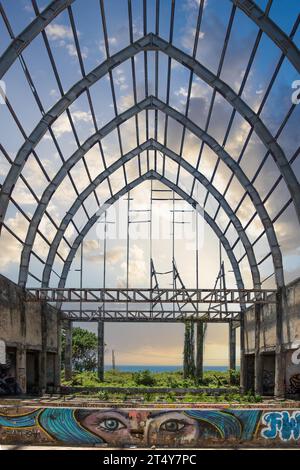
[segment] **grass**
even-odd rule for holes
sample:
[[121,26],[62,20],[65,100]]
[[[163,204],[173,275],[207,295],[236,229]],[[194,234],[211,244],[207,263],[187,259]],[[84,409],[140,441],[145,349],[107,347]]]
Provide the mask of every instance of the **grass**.
[[[242,395],[238,392],[239,373],[234,371],[204,371],[203,382],[199,383],[192,379],[184,379],[181,371],[152,373],[150,371],[128,372],[109,370],[105,372],[104,382],[100,381],[95,372],[75,372],[71,381],[65,381],[62,376],[62,385],[77,387],[90,387],[88,394],[89,397],[94,397],[102,401],[116,402],[133,401],[157,403],[194,403],[198,402],[217,403],[258,403],[262,401],[261,397],[250,394]],[[192,394],[186,393],[180,396],[171,391],[167,393],[156,393],[142,392],[131,394],[120,391],[113,393],[105,391],[92,392],[94,387],[116,387],[129,388],[133,387],[144,388],[149,388],[153,387],[158,388],[201,388],[205,387],[214,388],[228,388],[228,393],[212,396],[206,393],[202,393]],[[230,385],[230,377],[234,380],[235,386]]]

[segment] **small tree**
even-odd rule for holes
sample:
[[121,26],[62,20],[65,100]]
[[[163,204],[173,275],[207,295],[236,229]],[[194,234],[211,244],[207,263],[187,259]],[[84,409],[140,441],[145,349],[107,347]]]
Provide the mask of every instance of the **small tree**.
[[[72,329],[72,359],[73,365],[75,370],[80,371],[94,371],[97,365],[97,347],[98,343],[96,334],[88,331],[79,327],[77,327]],[[63,331],[62,340],[62,361],[64,361],[65,347],[65,335]]]

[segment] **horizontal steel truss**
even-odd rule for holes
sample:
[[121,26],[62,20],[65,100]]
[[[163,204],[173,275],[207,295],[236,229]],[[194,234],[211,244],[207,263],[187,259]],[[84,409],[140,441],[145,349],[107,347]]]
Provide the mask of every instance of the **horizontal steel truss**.
[[96,322],[100,321],[109,322],[181,322],[187,320],[201,321],[207,323],[222,322],[227,323],[233,321],[233,320],[239,322],[240,315],[240,311],[231,311],[225,312],[217,309],[213,311],[201,310],[195,312],[195,310],[185,311],[179,311],[167,310],[161,311],[139,310],[131,310],[127,311],[117,310],[87,310],[89,309],[77,310],[63,310],[61,313],[61,319],[79,322]]
[[[151,33],[125,48],[109,58],[73,86],[44,116],[20,149],[4,182],[0,197],[0,221],[4,220],[11,193],[17,180],[21,173],[28,156],[54,122],[83,92],[118,65],[135,56],[138,52],[151,50],[160,51],[188,68],[210,86],[220,93],[235,110],[249,123],[251,127],[270,152],[288,188],[295,205],[296,211],[300,221],[300,193],[298,181],[281,147],[258,116],[230,87],[197,61],[158,36]],[[117,124],[124,122],[120,119]]]
[[30,302],[38,302],[42,301],[53,302],[86,302],[117,303],[169,303],[184,304],[189,305],[190,303],[227,305],[228,304],[253,304],[257,303],[264,304],[276,304],[276,290],[258,289],[175,289],[168,288],[166,289],[132,288],[84,288],[80,289],[76,288],[27,288],[25,295],[25,301]]

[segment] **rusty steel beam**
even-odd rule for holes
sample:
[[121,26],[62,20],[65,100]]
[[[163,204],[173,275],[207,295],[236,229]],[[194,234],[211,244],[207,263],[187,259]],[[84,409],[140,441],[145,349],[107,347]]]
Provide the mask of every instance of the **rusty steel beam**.
[[44,301],[49,302],[76,303],[80,302],[87,303],[113,303],[117,304],[124,303],[154,303],[158,301],[162,303],[183,303],[187,304],[195,302],[201,304],[238,304],[242,303],[249,304],[277,304],[275,297],[277,290],[273,289],[192,289],[185,289],[159,288],[155,289],[143,288],[49,288],[30,288],[26,289],[25,298],[25,302],[39,302]]

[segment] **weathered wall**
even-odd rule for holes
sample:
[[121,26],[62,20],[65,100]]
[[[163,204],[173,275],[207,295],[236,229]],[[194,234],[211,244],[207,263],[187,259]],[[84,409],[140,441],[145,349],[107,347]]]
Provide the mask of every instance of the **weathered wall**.
[[[285,368],[285,387],[287,395],[300,395],[300,279],[298,279],[288,285],[286,290],[287,296],[287,305],[283,312],[283,361]],[[267,304],[262,307],[260,331],[260,345],[259,350],[263,357],[263,379],[267,390],[268,386],[268,381],[273,380],[274,373],[269,372],[273,369],[272,361],[275,359],[269,354],[275,351],[276,343],[276,304]],[[245,319],[245,354],[254,354],[255,346],[255,316],[254,307],[252,307],[246,312]],[[299,346],[299,353],[296,352]]]
[[[7,348],[15,358],[16,363],[13,368],[13,373],[22,391],[26,392],[28,371],[28,352],[35,354],[37,364],[33,364],[32,368],[32,372],[37,374],[38,387],[42,389],[46,388],[48,382],[58,385],[58,370],[54,371],[57,377],[46,377],[47,365],[45,361],[45,356],[50,353],[57,355],[59,346],[59,325],[57,311],[53,308],[47,305],[43,305],[36,303],[25,303],[23,300],[23,290],[11,281],[0,275],[0,339],[4,340]],[[4,373],[2,366],[2,376]],[[9,373],[12,375],[12,369]]]
[[[298,339],[300,342],[300,279],[298,279],[287,286],[287,308],[283,313],[283,340],[285,349],[290,349],[294,341]],[[262,307],[260,344],[262,352],[266,352],[274,349],[276,344],[276,333],[275,329],[276,315],[276,308],[275,304],[267,304]],[[254,330],[255,326],[254,319],[254,307],[251,307],[247,312],[245,318],[245,341],[246,353],[254,353]]]
[[0,443],[4,444],[33,443],[60,445],[104,445],[122,447],[126,446],[149,447],[155,446],[178,447],[197,447],[218,446],[227,447],[241,445],[248,447],[300,446],[300,410],[250,409],[155,409],[134,409],[50,408],[33,408],[1,407],[0,412]]

